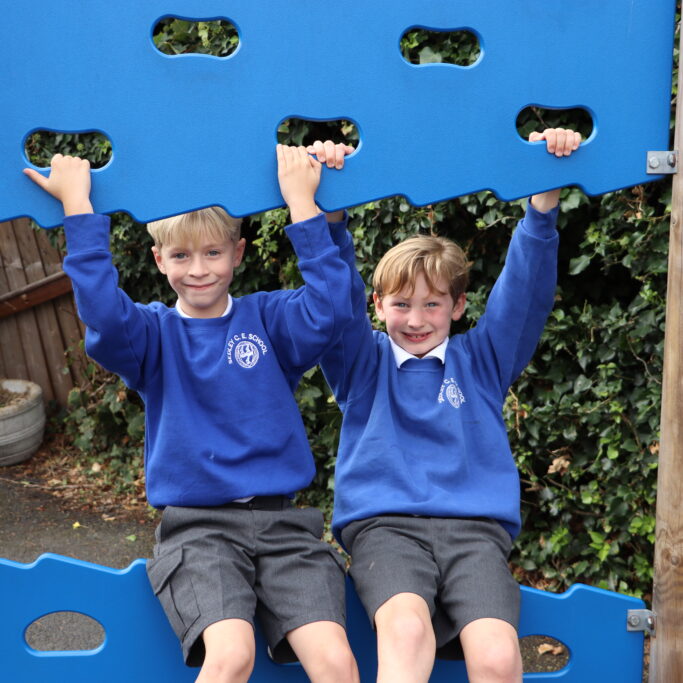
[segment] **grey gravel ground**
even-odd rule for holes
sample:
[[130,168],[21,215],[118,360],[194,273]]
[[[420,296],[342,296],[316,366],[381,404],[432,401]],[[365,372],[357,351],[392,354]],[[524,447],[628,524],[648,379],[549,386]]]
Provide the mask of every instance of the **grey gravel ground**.
[[[31,563],[44,553],[50,552],[116,568],[126,568],[134,559],[151,556],[154,539],[154,522],[146,520],[142,524],[136,519],[105,521],[100,514],[82,511],[74,512],[62,508],[59,500],[40,488],[23,485],[9,466],[0,470],[0,557],[22,563]],[[29,627],[26,641],[36,650],[71,650],[92,649],[101,643],[103,634],[100,626],[94,621],[73,613],[62,612],[40,619]]]

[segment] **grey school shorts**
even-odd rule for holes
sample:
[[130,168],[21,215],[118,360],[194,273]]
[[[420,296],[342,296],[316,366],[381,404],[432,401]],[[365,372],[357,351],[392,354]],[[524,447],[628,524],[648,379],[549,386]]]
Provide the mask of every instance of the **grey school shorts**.
[[472,620],[489,617],[505,620],[517,628],[519,617],[520,594],[518,585],[512,576],[507,563],[511,545],[510,535],[496,521],[480,518],[467,519],[393,515],[388,515],[354,521],[342,530],[342,540],[352,556],[351,574],[357,592],[373,624],[376,610],[390,598],[405,591],[421,596],[429,607],[436,637],[437,657],[444,659],[463,659],[458,633]]
[[345,627],[345,573],[341,556],[323,540],[323,514],[316,508],[296,509],[285,496],[258,497],[247,503],[204,508],[165,507],[156,532],[155,556],[146,564],[149,580],[181,644],[187,666],[201,666],[205,654],[202,633],[211,623],[230,618],[243,619],[254,625],[254,614],[258,617],[274,660],[283,663],[297,660],[285,637],[289,631],[315,621],[333,621]]

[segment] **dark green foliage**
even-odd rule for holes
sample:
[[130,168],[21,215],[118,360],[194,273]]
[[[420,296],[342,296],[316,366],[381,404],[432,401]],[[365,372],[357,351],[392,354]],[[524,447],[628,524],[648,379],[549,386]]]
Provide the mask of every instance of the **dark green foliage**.
[[[561,588],[577,580],[637,594],[647,594],[651,588],[655,490],[658,447],[669,211],[669,183],[660,182],[590,199],[574,188],[562,194],[560,265],[556,305],[533,361],[509,394],[505,414],[522,481],[524,527],[513,556],[521,579]],[[368,284],[378,258],[395,242],[419,231],[434,231],[454,239],[466,248],[473,263],[467,314],[455,333],[475,323],[503,262],[511,232],[523,212],[523,202],[504,203],[484,192],[429,207],[414,208],[398,197],[353,208],[350,212],[360,271]],[[105,459],[137,464],[141,445],[142,411],[138,399],[116,381],[93,379],[93,392],[75,394],[66,425],[78,446]],[[276,210],[246,220],[247,255],[233,285],[233,294],[298,285],[301,279],[283,229],[288,219],[286,211]],[[300,498],[330,511],[334,485],[334,467],[340,415],[318,369],[306,374],[297,393],[318,466],[315,482]],[[174,299],[164,277],[157,273],[149,252],[150,241],[143,227],[123,215],[114,216],[112,246],[124,289],[137,300]],[[231,38],[217,29],[193,34],[183,22],[169,20],[156,36],[178,54],[191,39],[215,44],[219,52]],[[548,125],[573,125],[583,130],[590,123],[573,113],[529,111],[517,124],[521,135]],[[295,121],[281,128],[281,139],[294,142],[348,134],[329,124]],[[463,44],[429,42],[419,30],[404,37],[404,54],[416,54],[428,46],[432,55],[462,58]],[[97,144],[88,154],[99,154]]]
[[236,50],[239,42],[239,37],[235,28],[228,22],[224,20],[191,22],[180,18],[168,17],[160,22],[155,28],[153,39],[155,44],[159,50],[168,55],[176,55],[188,53],[209,54],[218,57],[226,57]]
[[44,131],[38,131],[27,138],[25,147],[27,156],[36,166],[49,167],[52,156],[57,153],[88,158],[92,168],[99,168],[105,165],[111,158],[112,149],[110,140],[102,134],[97,132],[83,133],[71,133]]
[[86,379],[81,387],[73,389],[70,393],[64,425],[64,431],[72,440],[73,445],[84,454],[86,460],[108,465],[103,471],[104,483],[117,492],[133,491],[137,480],[142,476],[144,434],[145,425],[144,412],[141,400],[134,392],[129,392],[118,378],[106,372],[91,362],[86,369]]

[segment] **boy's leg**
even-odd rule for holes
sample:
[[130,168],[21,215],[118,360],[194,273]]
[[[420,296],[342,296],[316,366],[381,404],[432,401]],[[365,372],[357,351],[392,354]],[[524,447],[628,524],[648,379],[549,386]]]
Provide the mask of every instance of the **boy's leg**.
[[146,564],[149,580],[181,644],[187,666],[202,667],[198,680],[204,683],[211,681],[247,681],[253,666],[255,645],[253,620],[256,607],[256,597],[254,589],[255,571],[253,560],[253,535],[252,513],[246,510],[228,508],[180,508],[169,506],[164,511],[156,533],[155,557]]
[[465,656],[467,670],[470,683],[521,683],[523,668],[517,632],[511,624],[500,619],[490,618],[482,618],[471,622],[461,629],[460,639]]
[[313,683],[358,683],[358,670],[345,633],[345,573],[341,557],[330,545],[321,540],[323,533],[323,514],[315,508],[298,509],[288,505],[277,511],[259,511],[258,558],[258,573],[255,589],[259,599],[257,612],[274,660],[281,663],[299,660]]
[[291,631],[287,634],[287,639],[302,665],[312,683],[359,683],[359,674],[356,662],[347,639],[346,633],[343,627],[337,623],[328,621],[320,621],[306,624]]
[[389,515],[351,522],[342,532],[344,543],[352,555],[351,574],[359,597],[377,632],[378,654],[378,681],[382,683],[422,682],[428,680],[434,661],[436,639],[432,621],[439,572],[431,551],[427,519],[409,516]]
[[378,683],[427,683],[434,664],[436,643],[429,607],[423,598],[413,593],[400,593],[387,600],[375,613],[375,623],[378,647]]
[[255,656],[255,644],[253,626],[248,622],[241,619],[227,619],[212,624],[205,629],[202,635],[205,649],[204,661],[195,683],[246,683],[253,669]]
[[[441,634],[459,634],[459,644],[465,657],[469,680],[474,683],[520,683],[522,679],[522,664],[516,628],[518,622],[520,598],[519,586],[510,573],[507,561],[511,545],[510,535],[494,520],[479,518],[464,519],[433,518],[433,530],[438,564],[442,571],[439,596],[441,613],[452,625]],[[453,657],[457,640],[453,638],[436,643],[440,654]]]

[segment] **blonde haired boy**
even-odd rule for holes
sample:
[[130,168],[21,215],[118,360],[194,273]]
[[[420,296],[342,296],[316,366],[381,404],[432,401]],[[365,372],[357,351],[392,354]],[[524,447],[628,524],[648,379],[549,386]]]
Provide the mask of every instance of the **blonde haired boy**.
[[323,520],[319,510],[294,508],[290,498],[313,479],[314,462],[293,393],[303,372],[314,365],[350,319],[350,271],[330,238],[330,226],[313,201],[322,169],[302,148],[277,146],[279,186],[294,223],[286,229],[296,251],[305,285],[297,290],[283,290],[233,297],[229,293],[235,267],[240,265],[246,244],[239,234],[239,221],[215,207],[152,223],[154,260],[178,296],[176,306],[136,304],[119,288],[109,249],[109,217],[92,213],[89,162],[56,154],[48,178],[28,168],[27,176],[63,203],[68,254],[63,265],[73,284],[80,317],[87,325],[86,348],[90,356],[118,375],[144,399],[146,419],[145,462],[147,493],[150,504],[163,510],[147,575],[182,645],[186,664],[200,667],[198,683],[247,683],[255,662],[254,615],[258,615],[274,658],[282,662],[298,658],[314,683],[358,683],[358,671],[345,634],[344,570],[337,554],[322,540]]
[[[519,683],[523,675],[516,629],[519,613],[519,589],[506,564],[511,545],[520,528],[520,484],[501,413],[508,389],[531,358],[554,300],[558,236],[555,228],[559,189],[532,196],[526,215],[514,232],[504,267],[475,328],[449,338],[451,323],[464,315],[468,264],[459,247],[441,237],[414,237],[389,250],[376,267],[373,298],[378,318],[386,324],[386,333],[372,330],[366,312],[364,284],[356,274],[353,295],[355,317],[339,341],[320,362],[344,416],[335,474],[334,533],[352,555],[351,576],[378,636],[379,683],[419,683],[428,681],[436,657],[464,658],[471,683]],[[580,137],[571,131],[552,129],[530,135],[530,141],[546,140],[548,152],[567,157],[579,147]],[[345,232],[333,234],[351,270],[355,273],[353,246]],[[321,161],[344,156],[345,151],[317,142],[311,150]]]

